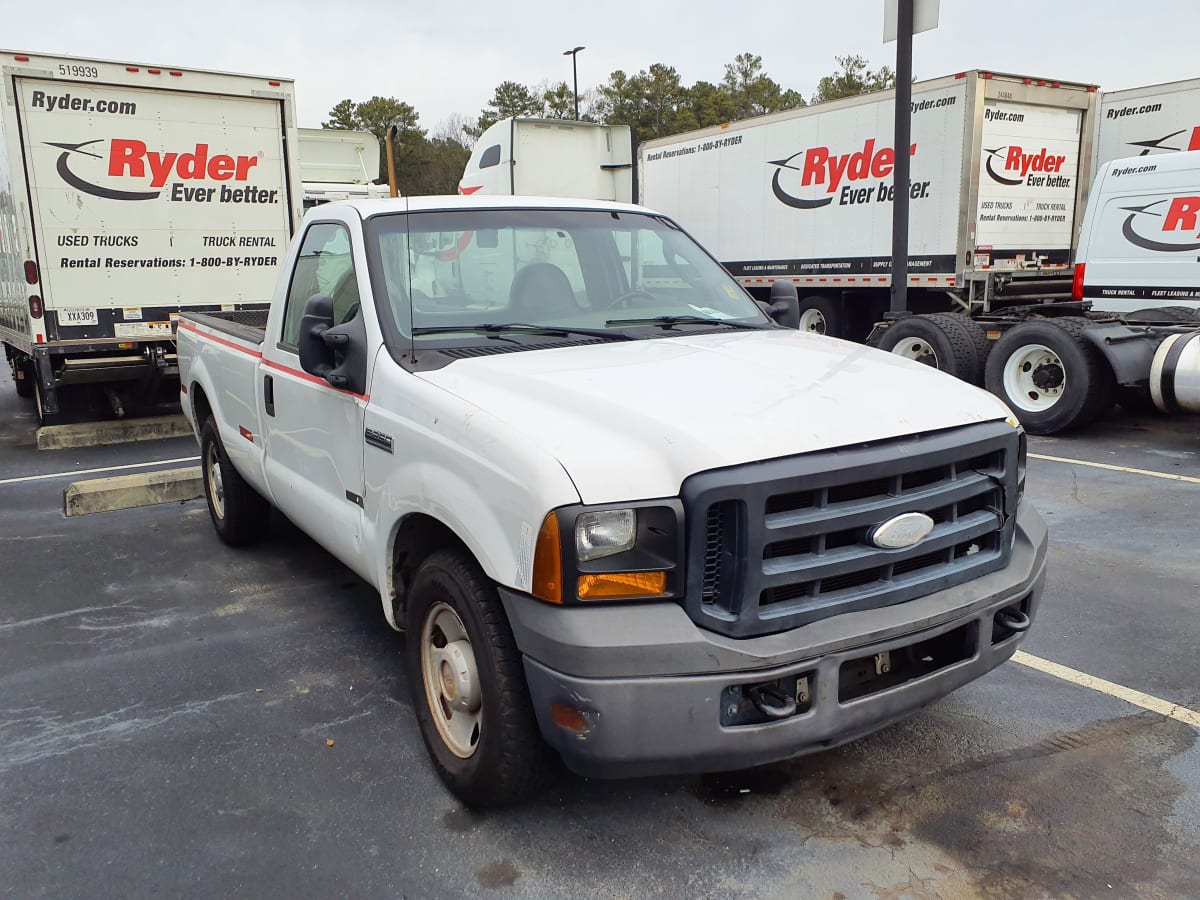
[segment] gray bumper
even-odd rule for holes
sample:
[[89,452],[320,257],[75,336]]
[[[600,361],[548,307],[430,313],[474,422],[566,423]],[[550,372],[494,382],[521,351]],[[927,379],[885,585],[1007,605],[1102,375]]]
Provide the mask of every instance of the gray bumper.
[[[532,701],[543,736],[577,773],[605,777],[730,770],[768,763],[844,743],[895,722],[991,670],[1013,655],[1024,633],[1012,634],[993,644],[993,616],[1003,608],[1018,606],[1033,618],[1043,588],[1047,538],[1045,524],[1027,503],[1021,507],[1010,565],[973,581],[895,606],[838,616],[778,634],[739,640],[720,636],[697,627],[675,603],[619,607],[557,609],[505,589],[501,593],[525,666]],[[961,660],[850,700],[843,697],[843,665],[884,652],[893,653],[960,629],[975,638]],[[792,717],[763,724],[722,725],[721,707],[728,690],[803,674],[809,676],[813,696],[808,709]],[[556,725],[551,709],[556,706],[580,712],[573,724]]]

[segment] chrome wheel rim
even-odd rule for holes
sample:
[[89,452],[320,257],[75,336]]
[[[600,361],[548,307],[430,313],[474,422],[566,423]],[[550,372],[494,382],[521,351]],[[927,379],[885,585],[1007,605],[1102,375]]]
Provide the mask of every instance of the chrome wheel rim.
[[827,330],[827,325],[826,318],[819,309],[811,308],[803,311],[800,316],[799,330],[824,335]]
[[914,337],[901,340],[892,348],[892,353],[936,368],[940,368],[935,350],[929,342],[921,338]]
[[206,475],[209,488],[209,494],[214,512],[218,518],[223,519],[225,512],[223,482],[219,458],[215,444],[210,444],[205,463]]
[[482,716],[481,688],[472,647],[464,625],[458,614],[447,603],[437,602],[426,612],[420,636],[420,648],[425,695],[434,723],[445,746],[459,758],[469,758],[477,749],[481,732]]
[[1067,372],[1061,359],[1052,349],[1040,344],[1029,344],[1020,348],[1006,360],[1003,373],[1003,382],[1006,395],[1012,404],[1022,411],[1034,413],[1046,411],[1054,406],[1061,398],[1067,385]]

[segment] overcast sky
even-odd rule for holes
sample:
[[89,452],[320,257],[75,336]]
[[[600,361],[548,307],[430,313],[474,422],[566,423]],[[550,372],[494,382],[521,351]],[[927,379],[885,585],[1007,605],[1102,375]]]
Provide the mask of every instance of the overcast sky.
[[[424,127],[435,127],[452,114],[476,116],[500,81],[571,80],[570,60],[561,51],[585,44],[578,58],[580,91],[604,81],[615,68],[633,72],[658,61],[676,67],[684,83],[721,80],[723,65],[745,50],[761,55],[767,75],[810,98],[819,78],[835,69],[834,55],[861,54],[875,66],[894,63],[894,45],[882,45],[882,0],[748,0],[645,0],[641,2],[520,0],[451,3],[366,0],[315,3],[256,0],[196,2],[25,2],[8,0],[0,40],[11,49],[59,53],[114,60],[294,77],[301,125],[317,127],[337,100],[384,95],[407,101],[417,109]],[[1099,84],[1105,91],[1200,76],[1200,62],[1187,44],[1200,30],[1200,4],[1193,0],[1146,0],[1142,3],[1046,0],[942,0],[940,29],[914,39],[914,74],[921,79],[976,68]]]

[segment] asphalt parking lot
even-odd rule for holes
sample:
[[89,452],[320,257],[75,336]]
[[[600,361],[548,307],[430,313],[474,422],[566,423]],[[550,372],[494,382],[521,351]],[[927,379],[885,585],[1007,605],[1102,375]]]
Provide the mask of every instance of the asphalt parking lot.
[[1051,569],[1040,616],[1023,649],[1029,655],[1165,701],[1165,714],[1029,665],[1013,661],[904,723],[836,750],[736,775],[598,782],[566,776],[542,799],[521,809],[486,815],[467,812],[439,785],[422,747],[401,666],[404,638],[389,629],[369,588],[279,517],[266,543],[239,553],[218,543],[201,500],[66,519],[62,491],[73,478],[194,465],[191,439],[38,453],[32,407],[17,399],[6,374],[0,377],[0,893],[9,896],[167,896],[550,897],[1200,897],[1200,563],[1196,514],[1200,507],[1200,421],[1114,415],[1082,436],[1031,439],[1028,493],[1051,525]]

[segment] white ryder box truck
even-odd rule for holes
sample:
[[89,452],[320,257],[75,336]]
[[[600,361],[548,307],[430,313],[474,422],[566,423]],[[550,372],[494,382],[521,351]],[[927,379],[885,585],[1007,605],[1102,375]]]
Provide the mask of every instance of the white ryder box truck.
[[[765,293],[777,278],[796,282],[801,294],[802,328],[862,339],[888,307],[891,247],[894,91],[886,91],[750,119],[647,142],[639,150],[640,201],[671,216],[709,248],[743,285]],[[976,71],[915,83],[912,98],[909,306],[919,312],[968,307],[987,308],[1012,297],[1067,292],[1066,275],[1089,180],[1096,87]]]
[[0,113],[0,338],[21,394],[36,395],[40,420],[53,423],[78,402],[104,400],[119,415],[129,405],[175,391],[174,319],[180,311],[266,308],[277,267],[301,213],[293,88],[290,80],[0,50],[3,103]]
[[1200,78],[1103,93],[1100,100],[1094,171],[1101,172],[1103,164],[1116,159],[1138,156],[1149,156],[1181,151],[1200,150]]
[[305,209],[335,200],[354,199],[382,199],[391,196],[388,185],[373,183],[379,178],[380,158],[380,141],[369,132],[334,129],[298,128],[300,174],[303,191],[303,204]]

